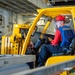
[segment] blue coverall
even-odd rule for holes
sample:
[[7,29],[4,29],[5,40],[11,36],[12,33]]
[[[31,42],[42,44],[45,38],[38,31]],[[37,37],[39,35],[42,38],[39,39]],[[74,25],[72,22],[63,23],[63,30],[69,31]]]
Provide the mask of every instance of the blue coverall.
[[[64,26],[60,28],[59,26],[59,29],[61,33],[61,36],[62,36],[62,40],[59,45],[56,45],[56,46],[50,44],[45,44],[42,47],[39,53],[39,55],[38,55],[38,66],[43,66],[45,63],[48,57],[50,57],[52,54],[63,54],[63,47],[68,46],[70,45],[71,42],[70,40],[72,40],[74,38],[74,33],[73,30],[70,29],[68,26]],[[40,43],[37,44],[41,44],[41,42],[39,41]],[[69,30],[66,30],[66,29],[69,29]],[[68,36],[70,34],[70,36]],[[64,28],[66,28],[64,29]],[[65,34],[65,33],[67,33]],[[63,40],[63,39],[65,39]],[[71,36],[71,37],[70,37]]]

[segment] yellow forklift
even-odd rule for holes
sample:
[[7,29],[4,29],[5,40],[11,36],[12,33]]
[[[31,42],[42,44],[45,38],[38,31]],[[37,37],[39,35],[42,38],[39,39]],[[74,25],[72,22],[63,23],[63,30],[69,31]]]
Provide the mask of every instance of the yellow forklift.
[[[26,55],[27,49],[30,48],[31,45],[30,44],[32,43],[31,36],[34,31],[35,35],[36,33],[35,34],[37,27],[37,23],[40,19],[42,17],[46,17],[47,18],[48,16],[49,19],[44,26],[44,27],[41,33],[40,38],[43,38],[43,35],[45,35],[47,30],[49,26],[56,16],[60,14],[65,15],[70,15],[73,22],[73,27],[75,31],[75,6],[65,6],[67,7],[63,6],[65,7],[54,7],[50,8],[40,9],[37,10],[38,14],[34,20],[31,25],[23,24],[14,24],[13,32],[11,36],[2,36],[2,41],[1,54],[6,54],[21,55]],[[75,59],[75,56],[73,55],[67,55],[69,56],[65,55],[67,56],[53,56],[48,59],[45,66],[47,66],[55,64],[62,62],[64,62],[70,60]],[[65,72],[60,73],[60,75],[70,75],[66,73],[68,72],[67,71],[63,71]],[[20,30],[24,30],[24,34],[22,36],[22,31]],[[73,68],[74,70],[74,67]]]

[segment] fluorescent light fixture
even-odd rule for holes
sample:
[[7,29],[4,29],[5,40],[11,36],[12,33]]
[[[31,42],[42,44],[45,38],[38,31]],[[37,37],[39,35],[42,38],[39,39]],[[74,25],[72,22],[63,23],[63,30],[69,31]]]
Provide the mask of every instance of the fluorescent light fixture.
[[47,5],[50,5],[50,3],[47,3]]
[[64,17],[67,18],[68,18],[68,16]]
[[36,16],[37,16],[37,14],[33,14]]
[[68,19],[71,20],[73,19]]

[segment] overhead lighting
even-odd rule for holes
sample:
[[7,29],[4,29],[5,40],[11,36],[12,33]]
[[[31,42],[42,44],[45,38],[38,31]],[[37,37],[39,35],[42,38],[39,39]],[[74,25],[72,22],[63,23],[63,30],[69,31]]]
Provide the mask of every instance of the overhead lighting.
[[73,19],[68,19],[71,21]]
[[68,0],[63,0],[66,2],[68,2]]
[[47,3],[47,5],[50,5],[50,3]]
[[68,16],[64,17],[67,18],[68,18]]
[[36,14],[32,14],[36,16],[38,15]]

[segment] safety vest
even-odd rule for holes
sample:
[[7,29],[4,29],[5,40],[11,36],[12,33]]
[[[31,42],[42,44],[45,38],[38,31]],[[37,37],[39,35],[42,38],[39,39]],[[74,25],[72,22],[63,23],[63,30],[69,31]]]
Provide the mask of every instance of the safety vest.
[[70,45],[71,42],[74,37],[74,31],[68,26],[63,26],[61,27],[60,28],[59,26],[58,31],[59,29],[61,34],[62,40],[60,44],[61,47],[65,47]]

